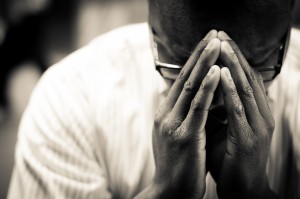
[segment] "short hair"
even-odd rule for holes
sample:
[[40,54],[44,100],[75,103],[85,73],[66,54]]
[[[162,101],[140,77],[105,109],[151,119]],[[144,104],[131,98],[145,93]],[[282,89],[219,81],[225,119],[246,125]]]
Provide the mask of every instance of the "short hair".
[[[291,11],[294,0],[149,0],[149,23],[155,32],[162,33],[169,38],[174,45],[182,45],[192,50],[205,34],[211,29],[223,30],[229,34],[241,47],[246,54],[252,54],[254,58],[255,56],[265,54],[266,48],[271,48],[277,45],[284,35],[289,25],[291,18]],[[264,41],[268,45],[262,45]]]

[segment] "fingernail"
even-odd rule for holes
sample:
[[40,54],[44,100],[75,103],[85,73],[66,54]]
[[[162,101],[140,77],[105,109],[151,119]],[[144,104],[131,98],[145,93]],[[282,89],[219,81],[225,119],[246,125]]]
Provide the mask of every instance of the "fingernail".
[[228,42],[226,41],[222,41],[222,47],[224,47],[225,48],[227,52],[231,53],[235,53],[234,52],[232,48]]
[[211,29],[203,39],[204,40],[209,40],[213,38],[217,37],[218,32],[217,31],[213,29],[212,31]]
[[223,69],[228,80],[232,80],[232,77],[230,72],[228,68],[224,67],[226,68]]
[[218,41],[219,42],[221,41],[217,38],[215,38],[211,40],[206,47],[205,50],[206,50],[213,48],[216,44],[217,46]]
[[216,68],[213,66],[212,66],[209,71],[207,75],[209,76],[215,73]]
[[231,38],[223,31],[219,31],[218,34],[218,38],[221,40],[231,40]]

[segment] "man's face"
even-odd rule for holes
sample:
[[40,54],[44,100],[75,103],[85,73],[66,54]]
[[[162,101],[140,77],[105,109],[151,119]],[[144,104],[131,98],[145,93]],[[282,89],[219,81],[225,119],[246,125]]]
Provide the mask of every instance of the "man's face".
[[[249,0],[208,1],[178,0],[150,0],[150,12],[149,21],[154,37],[156,43],[159,56],[159,61],[176,65],[183,66],[193,51],[195,47],[208,31],[212,29],[221,30],[225,31],[238,45],[247,60],[252,67],[260,68],[268,66],[273,66],[277,64],[280,46],[284,43],[283,38],[286,34],[289,27],[291,5],[284,1],[278,1],[267,0],[254,3]],[[213,112],[221,113],[225,111],[223,104],[221,89],[217,89],[212,106]],[[267,89],[270,84],[270,82],[264,82]],[[222,67],[221,63],[218,63]]]
[[178,0],[150,0],[150,11],[149,22],[154,34],[154,39],[157,43],[159,56],[160,61],[183,66],[197,44],[210,29],[223,30],[229,34],[232,39],[236,42],[251,66],[256,67],[274,66],[277,62],[280,47],[282,44],[282,39],[286,33],[288,28],[290,16],[291,5],[285,1],[281,0],[283,2],[267,0],[254,3],[249,0],[206,1]]
[[[241,102],[237,103],[235,99],[230,100],[232,104],[239,104],[237,112],[242,112],[244,106],[249,100],[248,96],[253,100],[253,94],[257,97],[251,106],[248,104],[248,111],[258,105],[252,106],[258,102],[270,111],[267,107],[267,102],[263,93],[264,89],[261,84],[260,75],[257,71],[267,66],[273,66],[277,64],[280,47],[287,32],[289,25],[291,7],[286,0],[264,0],[260,1],[244,0],[211,0],[207,1],[195,0],[150,0],[150,12],[149,21],[154,37],[154,46],[156,46],[158,57],[160,62],[183,66],[192,53],[198,43],[205,43],[205,41],[200,42],[209,31],[213,29],[226,32],[236,44],[235,44],[227,38],[220,39],[219,33],[212,35],[219,37],[220,40],[229,40],[218,45],[219,53],[214,57],[213,62],[221,67],[224,61],[224,67],[227,67],[233,75],[231,81],[233,85],[229,90],[224,89],[224,83],[226,76],[221,74],[221,83],[219,82],[216,92],[214,89],[214,97],[212,103],[206,108],[200,107],[209,113],[205,124],[206,140],[205,148],[206,150],[206,163],[207,168],[215,179],[217,179],[222,166],[226,151],[228,151],[228,141],[233,137],[232,133],[228,137],[232,123],[232,110],[228,101],[228,96],[232,96],[235,91],[235,97],[241,99]],[[192,61],[199,60],[198,55],[190,60],[185,66],[195,69],[191,72],[187,72],[185,67],[180,77],[190,76],[188,80],[184,79],[186,84],[181,87],[176,87],[182,78],[178,78],[176,82],[170,90],[168,96],[179,90],[183,96],[190,92],[189,87],[194,84],[189,81],[190,77],[195,77],[194,73],[203,75],[210,63],[200,68],[201,64],[196,64]],[[186,103],[180,103],[182,109],[188,109],[192,110],[190,100]],[[193,92],[206,93],[210,93],[205,90],[194,87]],[[271,113],[266,116],[268,120],[273,120]],[[200,60],[203,61],[201,56],[206,53],[201,51]],[[255,121],[258,121],[258,114],[255,114]],[[250,84],[251,89],[247,90],[246,86]],[[259,77],[252,78],[253,73]],[[254,72],[249,66],[256,68]],[[199,101],[206,101],[202,97]],[[234,87],[239,87],[237,92]],[[209,53],[213,58],[213,52]],[[233,59],[233,53],[237,56]],[[236,59],[240,60],[237,65]],[[246,92],[250,95],[246,96]],[[268,86],[266,82],[265,87]],[[222,92],[226,93],[224,96]],[[234,120],[240,120],[240,118]]]

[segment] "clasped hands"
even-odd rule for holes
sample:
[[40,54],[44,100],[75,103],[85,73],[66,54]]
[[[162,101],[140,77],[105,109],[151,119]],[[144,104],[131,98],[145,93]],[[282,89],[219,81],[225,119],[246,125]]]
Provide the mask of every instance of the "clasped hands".
[[[206,175],[209,170],[217,184],[218,198],[277,198],[269,186],[266,174],[266,167],[274,125],[274,121],[267,103],[262,77],[251,67],[234,41],[223,31],[212,30],[199,43],[181,71],[178,77],[170,89],[165,101],[156,114],[153,132],[153,148],[156,170],[151,186],[155,191],[157,198],[203,198],[206,188]],[[217,132],[206,132],[205,128],[211,104],[218,84],[222,88],[224,103],[226,108],[228,124],[225,130],[217,133],[223,133],[225,138],[223,150],[217,157],[213,157],[215,153],[207,153],[207,146],[210,145],[206,137]],[[218,144],[209,146],[213,150]],[[218,61],[222,67],[215,65]]]

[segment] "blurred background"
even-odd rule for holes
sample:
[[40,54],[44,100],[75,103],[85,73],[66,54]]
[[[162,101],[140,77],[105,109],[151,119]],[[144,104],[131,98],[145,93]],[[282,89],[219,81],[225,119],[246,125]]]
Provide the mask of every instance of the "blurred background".
[[96,36],[120,26],[131,23],[144,22],[147,20],[147,0],[0,0],[0,199],[6,198],[8,188],[14,160],[14,149],[16,141],[19,121],[28,101],[31,92],[41,75],[48,67],[57,62],[73,51],[87,44]]
[[[60,60],[68,54],[77,49],[87,44],[96,36],[120,26],[131,23],[143,22],[147,20],[147,0],[0,0],[0,199],[6,198],[10,178],[14,160],[14,148],[15,146],[19,121],[25,108],[32,90],[42,74],[48,67]],[[295,26],[300,28],[300,0],[296,0],[296,4],[293,21]]]

